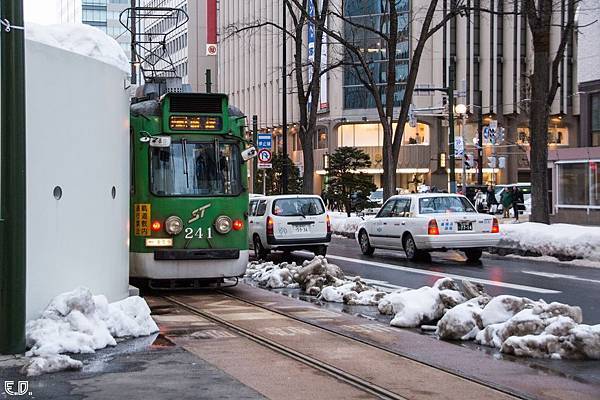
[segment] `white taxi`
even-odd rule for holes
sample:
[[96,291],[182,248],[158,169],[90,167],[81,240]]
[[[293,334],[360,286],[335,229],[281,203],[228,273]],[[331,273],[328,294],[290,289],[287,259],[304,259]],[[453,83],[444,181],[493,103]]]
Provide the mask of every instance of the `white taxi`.
[[322,199],[316,195],[274,195],[254,198],[250,200],[248,216],[249,226],[249,241],[257,259],[263,259],[273,250],[278,250],[286,252],[303,249],[311,251],[318,255],[326,255],[327,247],[331,240],[331,222],[326,210]]
[[464,251],[468,261],[473,262],[480,259],[484,248],[496,246],[500,239],[498,219],[490,215],[478,213],[468,199],[463,195],[436,193],[400,195],[390,197],[375,217],[364,222],[357,231],[356,238],[363,254],[370,255],[378,248],[384,249],[403,250],[410,261],[423,259],[427,252],[454,249]]

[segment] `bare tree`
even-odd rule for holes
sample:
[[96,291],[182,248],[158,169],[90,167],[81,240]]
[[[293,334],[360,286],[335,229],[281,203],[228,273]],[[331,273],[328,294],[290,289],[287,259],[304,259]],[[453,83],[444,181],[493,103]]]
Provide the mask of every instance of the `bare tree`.
[[[303,181],[302,192],[306,194],[314,194],[314,161],[313,154],[314,144],[317,132],[317,117],[321,88],[320,83],[322,75],[339,66],[341,62],[322,60],[323,37],[323,28],[326,24],[329,8],[329,0],[301,0],[297,1],[283,0],[291,20],[291,27],[284,27],[272,21],[255,21],[248,23],[241,27],[231,26],[226,28],[230,35],[268,27],[274,28],[281,33],[284,29],[294,43],[293,57],[293,67],[290,74],[294,74],[299,111],[299,138],[303,153]],[[309,60],[307,56],[307,44],[305,40],[305,32],[312,23],[315,35],[313,55]],[[309,13],[309,6],[314,7],[314,14]]]
[[[433,22],[439,0],[431,0],[425,14],[415,49],[411,56],[411,60],[403,97],[400,104],[400,112],[398,116],[394,116],[394,99],[398,78],[395,56],[403,42],[409,39],[404,34],[401,18],[406,17],[397,10],[398,0],[385,0],[385,17],[380,19],[380,25],[360,23],[344,14],[344,1],[341,10],[331,6],[330,15],[343,21],[344,25],[348,27],[345,34],[325,26],[321,27],[328,36],[342,45],[346,53],[346,64],[353,68],[355,77],[363,84],[372,97],[383,131],[383,178],[384,200],[395,193],[396,167],[398,162],[405,125],[408,119],[408,112],[416,82],[418,69],[426,42],[451,19],[466,10],[463,0],[455,0],[446,14],[434,26]],[[382,84],[373,73],[374,60],[370,56],[366,49],[349,37],[348,32],[357,32],[366,30],[380,39],[388,56],[385,82]],[[300,0],[288,0],[299,6]],[[396,124],[395,131],[393,124],[394,120]]]
[[[529,115],[531,136],[530,141],[530,160],[532,191],[532,206],[531,221],[549,224],[550,206],[548,195],[547,170],[548,148],[548,121],[552,104],[559,86],[559,68],[567,45],[574,32],[576,3],[580,0],[567,0],[567,18],[565,24],[555,24],[552,20],[553,14],[562,6],[555,0],[523,0],[522,11],[526,14],[528,23],[532,36],[534,54],[533,67],[533,72],[530,77],[531,95],[531,102]],[[560,41],[556,52],[552,55],[551,40],[551,29],[560,29]]]

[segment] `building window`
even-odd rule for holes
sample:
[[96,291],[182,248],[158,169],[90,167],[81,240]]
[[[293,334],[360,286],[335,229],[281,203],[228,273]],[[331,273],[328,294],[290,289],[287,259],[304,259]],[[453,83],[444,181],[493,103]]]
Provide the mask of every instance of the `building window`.
[[[385,33],[389,31],[389,20],[387,7],[389,3],[374,0],[355,2],[344,2],[344,13],[347,19],[356,24],[346,23],[344,27],[344,34],[345,38],[363,51],[368,62],[370,72],[373,77],[382,101],[385,101],[385,92],[387,80],[387,68],[390,58],[386,51],[385,44],[377,34],[369,30],[370,29]],[[393,99],[395,106],[399,106],[404,95],[405,87],[404,83],[407,79],[410,52],[409,19],[409,4],[408,0],[397,1],[399,42],[394,59],[396,74],[396,82]],[[344,109],[362,109],[375,108],[375,104],[372,94],[364,87],[365,71],[359,66],[347,65],[344,69],[343,83]],[[349,63],[357,63],[356,56],[347,51],[345,57]]]
[[593,161],[587,161],[563,163],[557,163],[558,206],[578,206],[585,208],[590,206],[595,207],[600,207],[600,161],[595,160]]
[[429,125],[418,123],[416,127],[410,127],[407,123],[405,126],[403,138],[403,144],[408,145],[429,145],[430,133]]
[[[548,127],[548,146],[557,145],[557,146],[564,145],[569,145],[569,130],[566,126],[562,126],[558,124],[553,125],[551,122]],[[517,143],[520,144],[525,144],[525,145],[530,143],[530,129],[527,127],[521,127],[517,129]]]
[[[338,146],[364,147],[381,147],[383,144],[383,130],[381,124],[367,123],[365,124],[349,124],[343,125],[338,128]],[[404,129],[403,142],[404,145],[429,145],[430,132],[429,125],[418,123],[417,127],[413,128],[406,124]],[[393,124],[391,129],[395,130],[397,124]]]
[[590,109],[591,113],[591,133],[592,137],[591,140],[592,146],[600,146],[600,93],[595,93],[590,96],[591,98],[591,105]]
[[320,126],[317,129],[315,144],[315,148],[318,149],[324,149],[328,148],[328,131],[326,127]]

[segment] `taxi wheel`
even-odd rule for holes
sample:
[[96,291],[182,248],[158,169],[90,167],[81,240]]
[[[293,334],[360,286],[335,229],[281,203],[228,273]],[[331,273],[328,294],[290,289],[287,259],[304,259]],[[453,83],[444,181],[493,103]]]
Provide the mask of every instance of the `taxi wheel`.
[[472,249],[465,249],[464,252],[467,258],[467,262],[474,263],[474,262],[478,262],[482,256],[482,249],[474,248]]
[[269,253],[269,251],[264,248],[258,235],[255,235],[253,241],[254,253],[257,260],[262,260],[266,259],[266,258]]
[[405,238],[403,243],[403,247],[407,258],[411,261],[418,261],[424,258],[424,254],[426,253],[418,249],[412,235],[408,234]]
[[368,235],[365,230],[362,230],[359,234],[359,242],[361,250],[364,255],[371,255],[374,253],[375,249],[370,245],[370,241],[369,240]]

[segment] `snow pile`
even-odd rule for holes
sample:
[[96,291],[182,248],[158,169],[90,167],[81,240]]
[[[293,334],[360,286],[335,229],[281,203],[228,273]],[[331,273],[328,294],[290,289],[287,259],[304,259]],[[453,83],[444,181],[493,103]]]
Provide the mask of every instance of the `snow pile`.
[[296,283],[294,283],[293,274],[297,271],[298,267],[295,262],[291,263],[284,262],[280,264],[276,264],[272,262],[260,262],[254,261],[249,263],[246,272],[246,276],[257,282],[261,287],[272,288],[296,288],[300,286]]
[[367,285],[358,277],[351,280],[347,279],[342,271],[337,265],[329,263],[325,257],[317,256],[312,260],[306,260],[300,266],[295,263],[289,263],[285,262],[278,264],[271,262],[252,262],[248,264],[246,276],[258,283],[259,286],[267,288],[301,288],[306,294],[316,296],[325,301],[359,305],[376,305],[385,294]]
[[[393,315],[390,325],[399,327],[410,328],[419,326],[439,320],[445,313],[448,310],[467,301],[470,291],[461,292],[455,282],[450,277],[437,280],[432,288],[427,286],[416,289],[401,289],[391,293],[382,298],[378,305],[379,313]],[[473,289],[469,285],[469,289],[477,294],[477,291]]]
[[115,337],[137,337],[147,335],[158,331],[158,327],[151,317],[149,307],[142,298],[135,296],[110,304],[103,295],[93,296],[89,289],[81,287],[73,291],[58,295],[50,303],[40,318],[28,322],[26,328],[27,345],[30,349],[26,354],[33,359],[23,370],[30,376],[46,372],[51,372],[66,368],[81,368],[81,363],[66,356],[57,356],[61,353],[91,353],[98,349],[116,345]]
[[501,229],[501,240],[497,247],[506,248],[512,248],[540,253],[549,256],[555,255],[586,259],[600,262],[600,227],[572,225],[568,224],[557,224],[547,225],[538,223],[528,222],[520,224],[502,224]]
[[26,37],[27,39],[93,58],[114,66],[126,73],[130,73],[130,64],[124,51],[120,45],[111,37],[99,29],[88,25],[82,24],[37,25],[39,24],[28,23],[25,30]]
[[349,234],[354,235],[362,223],[367,219],[373,218],[373,215],[362,217],[354,216],[348,217],[346,213],[336,212],[330,212],[331,222],[332,231],[336,233]]
[[334,283],[334,285],[323,287],[319,296],[320,299],[330,302],[337,302],[352,305],[371,305],[376,306],[379,302],[387,293],[382,292],[368,286],[357,277],[352,281],[338,281]]

